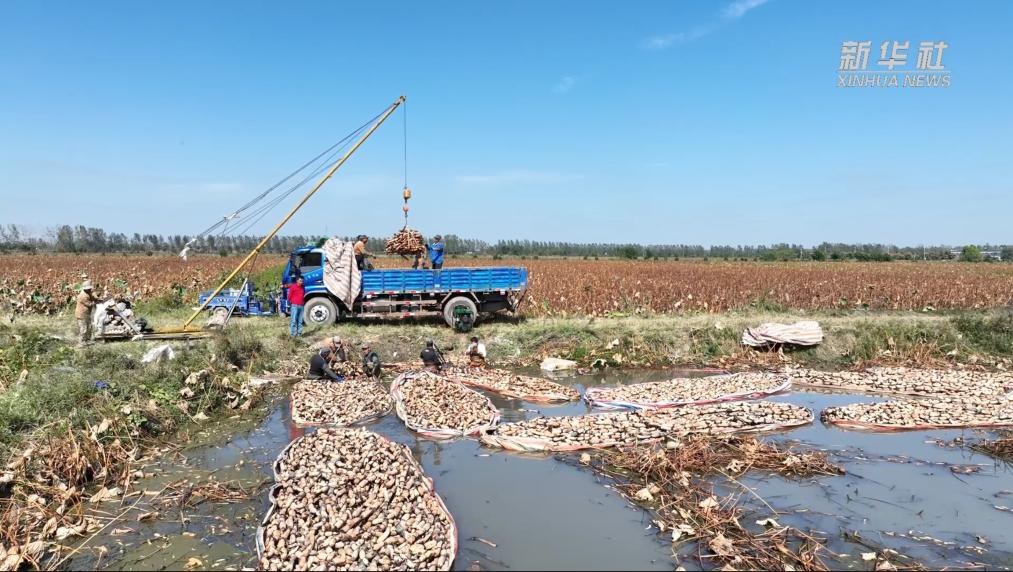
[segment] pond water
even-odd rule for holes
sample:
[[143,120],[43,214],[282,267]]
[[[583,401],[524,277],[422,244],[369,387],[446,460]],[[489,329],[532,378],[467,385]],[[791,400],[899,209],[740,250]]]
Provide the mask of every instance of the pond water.
[[[849,474],[796,481],[752,472],[739,480],[756,494],[742,494],[743,503],[761,519],[772,515],[764,502],[778,511],[778,522],[824,533],[837,558],[832,567],[870,569],[859,554],[886,547],[914,557],[932,568],[982,563],[993,569],[1013,566],[1013,508],[1013,473],[1004,465],[960,447],[948,447],[933,443],[980,436],[972,431],[936,431],[883,434],[853,432],[816,424],[765,438],[828,452]],[[409,446],[435,484],[459,525],[460,547],[455,569],[593,569],[673,569],[669,545],[652,526],[650,515],[621,498],[589,471],[546,455],[526,455],[482,448],[475,440],[429,441],[410,434],[393,414],[368,428]],[[272,481],[271,465],[286,443],[304,432],[290,424],[287,399],[277,399],[262,419],[235,419],[207,426],[202,441],[143,469],[153,474],[134,485],[155,492],[174,482],[236,481],[260,490],[250,500],[225,504],[204,503],[195,507],[148,507],[146,499],[128,498],[121,507],[101,508],[113,516],[136,501],[136,509],[92,539],[66,566],[75,569],[178,569],[184,567],[234,569],[256,566],[255,531],[267,507],[267,490]],[[578,388],[659,380],[700,373],[667,371],[625,372],[567,376],[556,380]],[[583,402],[553,407],[490,396],[508,422],[544,415],[580,415],[590,411]],[[816,415],[827,406],[883,399],[871,396],[798,391],[773,398],[810,407]],[[977,473],[956,474],[951,466],[980,465]],[[139,523],[136,516],[156,509],[159,515]]]

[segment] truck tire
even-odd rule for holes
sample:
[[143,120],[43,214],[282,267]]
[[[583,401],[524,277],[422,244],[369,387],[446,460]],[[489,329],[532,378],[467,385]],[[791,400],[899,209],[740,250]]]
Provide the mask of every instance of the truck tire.
[[459,306],[466,306],[476,321],[479,317],[476,304],[472,299],[462,296],[458,296],[451,299],[446,303],[444,304],[443,311],[444,320],[449,326],[454,327],[454,315],[455,309]]
[[328,325],[336,323],[339,317],[339,313],[337,308],[333,301],[326,297],[317,297],[308,301],[305,306],[303,320],[305,325],[309,326],[316,325]]

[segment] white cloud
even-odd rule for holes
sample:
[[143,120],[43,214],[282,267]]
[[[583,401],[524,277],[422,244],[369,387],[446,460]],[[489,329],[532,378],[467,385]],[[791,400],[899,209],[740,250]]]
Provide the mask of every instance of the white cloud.
[[736,19],[742,17],[749,11],[766,3],[769,0],[736,0],[726,7],[723,13],[723,17],[730,19]]
[[492,173],[459,175],[455,177],[455,181],[460,184],[478,186],[528,185],[547,184],[556,184],[580,180],[584,177],[580,175],[518,169],[519,170],[508,170]]
[[553,93],[561,94],[570,91],[576,83],[576,79],[571,76],[564,76],[558,81],[552,89]]
[[660,50],[665,49],[676,43],[683,43],[684,34],[669,33],[663,35],[653,36],[642,41],[640,46],[644,49],[649,50]]
[[[687,32],[670,33],[652,36],[643,40],[639,45],[643,50],[657,51],[666,49],[676,45],[686,44],[701,38],[719,29],[724,24],[720,21],[698,26]],[[769,0],[736,0],[724,8],[721,13],[722,19],[726,22],[739,19],[751,10],[764,4]]]
[[654,51],[666,49],[674,45],[679,45],[688,43],[701,38],[714,31],[714,26],[698,26],[689,32],[672,33],[650,37],[642,41],[640,45],[642,49]]

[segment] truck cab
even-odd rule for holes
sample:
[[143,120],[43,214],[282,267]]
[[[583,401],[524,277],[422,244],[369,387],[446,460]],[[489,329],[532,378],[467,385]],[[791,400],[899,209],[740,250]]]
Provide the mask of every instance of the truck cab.
[[361,289],[350,306],[328,291],[324,281],[326,254],[322,248],[304,247],[292,252],[283,273],[282,311],[288,314],[287,287],[300,276],[304,279],[305,295],[304,319],[307,325],[323,325],[350,318],[399,318],[433,316],[442,317],[447,324],[458,329],[467,329],[482,315],[504,311],[513,313],[517,311],[528,289],[528,270],[522,267],[454,267],[437,270],[423,269],[379,269],[361,272]]

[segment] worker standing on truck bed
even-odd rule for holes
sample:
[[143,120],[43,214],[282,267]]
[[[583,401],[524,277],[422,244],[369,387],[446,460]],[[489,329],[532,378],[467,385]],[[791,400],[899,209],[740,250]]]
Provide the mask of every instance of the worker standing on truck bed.
[[433,239],[433,243],[426,245],[427,252],[433,269],[438,270],[442,268],[444,257],[444,246],[442,243],[442,238],[440,235],[436,235]]
[[353,245],[353,250],[357,266],[360,271],[365,271],[372,270],[373,266],[368,260],[368,258],[374,255],[366,249],[369,240],[367,236],[363,235],[359,235],[357,242]]
[[91,280],[85,280],[82,285],[81,291],[76,300],[75,316],[78,326],[78,331],[79,345],[82,346],[91,342],[92,332],[93,314],[95,306],[99,301],[93,294]]
[[487,354],[486,348],[484,344],[480,342],[478,336],[472,336],[470,345],[466,348],[465,354],[469,359],[469,366],[480,368],[485,367]]
[[303,324],[303,316],[305,292],[304,281],[303,277],[299,276],[293,284],[289,286],[287,295],[290,306],[290,336],[297,337],[302,334]]
[[308,373],[307,378],[312,379],[338,381],[344,381],[343,377],[333,371],[331,366],[335,361],[335,354],[326,348],[320,350],[312,356]]

